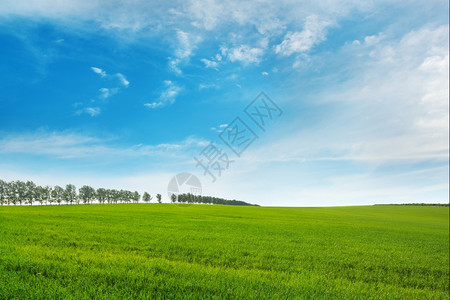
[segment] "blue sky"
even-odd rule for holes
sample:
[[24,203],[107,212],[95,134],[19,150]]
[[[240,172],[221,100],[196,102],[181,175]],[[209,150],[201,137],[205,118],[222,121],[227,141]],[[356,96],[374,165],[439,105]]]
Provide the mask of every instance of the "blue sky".
[[[415,202],[448,202],[449,41],[448,1],[321,1],[315,4],[308,1],[173,1],[166,3],[151,1],[93,1],[5,0],[0,6],[0,176],[4,180],[31,179],[42,185],[89,184],[95,187],[122,188],[166,194],[168,181],[179,172],[191,172],[201,180],[204,194],[275,206],[312,206]],[[218,136],[237,116],[259,137],[238,157]],[[243,111],[262,90],[282,111],[262,130]],[[194,161],[211,142],[226,155],[232,162],[214,181]]]

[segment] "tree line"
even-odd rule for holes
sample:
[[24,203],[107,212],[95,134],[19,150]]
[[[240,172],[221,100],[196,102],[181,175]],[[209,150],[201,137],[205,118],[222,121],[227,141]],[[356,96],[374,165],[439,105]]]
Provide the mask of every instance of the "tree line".
[[205,204],[214,204],[227,205],[250,206],[259,206],[255,204],[251,204],[243,201],[237,200],[226,200],[226,199],[209,196],[195,195],[188,193],[187,194],[183,193],[184,194],[179,194],[178,196],[174,194],[171,195],[171,202],[174,203],[176,202],[181,203],[185,203],[192,204],[196,203]]
[[[90,204],[97,203],[101,204],[134,203],[139,203],[141,199],[143,202],[148,203],[154,199],[148,192],[144,192],[141,197],[138,191],[134,191],[99,188],[95,190],[92,186],[85,185],[78,189],[72,184],[67,184],[64,188],[60,186],[40,186],[31,181],[24,182],[19,180],[7,182],[0,179],[0,205],[32,205],[38,202],[40,205],[81,204]],[[243,201],[235,200],[230,200],[209,196],[204,196],[187,193],[188,194],[171,195],[171,203],[198,204],[213,204],[228,205],[251,206],[259,206],[255,204],[250,204]],[[161,194],[156,194],[156,199],[158,203],[162,203],[162,198]]]
[[[20,180],[8,182],[0,180],[0,205],[8,204],[21,205],[25,204],[32,205],[35,203],[44,204],[87,204],[98,203],[102,204],[107,203],[137,203],[141,200],[141,195],[136,191],[132,192],[127,190],[121,190],[100,188],[96,189],[90,186],[85,185],[77,190],[74,184],[67,184],[64,188],[57,185],[53,187],[49,186],[44,187],[37,185],[32,181],[20,181]],[[144,192],[142,196],[142,200],[147,203],[154,199],[149,193]],[[156,200],[161,204],[162,195],[156,194]]]

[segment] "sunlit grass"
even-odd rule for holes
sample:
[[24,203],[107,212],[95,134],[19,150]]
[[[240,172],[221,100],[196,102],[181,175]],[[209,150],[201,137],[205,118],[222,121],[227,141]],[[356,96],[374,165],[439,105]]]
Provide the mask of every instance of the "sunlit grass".
[[0,298],[59,298],[63,297],[88,298],[238,298],[311,298],[374,299],[397,298],[448,299],[449,286],[449,211],[447,207],[383,206],[325,208],[284,208],[154,204],[102,205],[23,207],[0,207]]

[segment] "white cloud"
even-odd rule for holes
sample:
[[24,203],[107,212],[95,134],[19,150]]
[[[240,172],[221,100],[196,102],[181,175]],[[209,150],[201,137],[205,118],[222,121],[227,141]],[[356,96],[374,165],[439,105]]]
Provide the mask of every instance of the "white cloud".
[[162,92],[159,98],[163,100],[168,99],[173,99],[177,96],[181,89],[175,84],[172,81],[168,80],[167,80],[163,82],[166,86],[166,89]]
[[259,48],[252,48],[247,45],[242,45],[232,48],[222,47],[221,50],[222,55],[226,55],[230,61],[234,62],[237,61],[241,62],[245,65],[252,64],[258,64],[261,60],[264,51]]
[[330,22],[321,20],[315,15],[310,15],[305,21],[303,30],[300,32],[288,32],[285,37],[282,43],[275,47],[275,53],[287,56],[291,55],[292,53],[296,53],[307,52],[316,45],[326,39],[326,29],[330,24]]
[[178,74],[181,74],[182,72],[178,65],[181,61],[181,60],[177,58],[173,58],[169,57],[169,68],[173,71]]
[[259,46],[262,48],[265,49],[268,47],[269,43],[269,38],[267,37],[262,38],[259,42]]
[[[203,39],[217,41],[221,39],[219,32],[243,32],[226,38],[223,44],[236,45],[248,44],[252,39],[252,48],[238,47],[230,54],[230,61],[240,61],[249,64],[257,63],[262,60],[262,50],[271,46],[270,41],[277,40],[286,33],[286,29],[298,28],[299,21],[306,20],[309,29],[314,30],[312,16],[316,15],[325,20],[334,20],[351,12],[371,9],[372,4],[361,1],[339,1],[323,4],[282,1],[243,2],[233,0],[225,5],[219,1],[213,0],[202,1],[198,0],[167,2],[162,4],[152,1],[138,0],[124,3],[114,0],[110,1],[98,0],[91,1],[71,0],[61,0],[56,4],[50,0],[38,0],[31,3],[25,0],[8,1],[0,7],[0,16],[29,17],[46,20],[58,24],[63,24],[65,28],[73,28],[91,32],[92,28],[104,30],[112,37],[123,42],[144,42],[144,44],[153,44],[148,40],[157,36],[164,42],[162,48],[172,44],[173,53],[168,55],[168,67],[177,74],[182,74],[183,65],[189,62],[199,44]],[[278,46],[280,53],[295,51],[295,42],[298,38],[295,32],[285,38],[293,39]],[[95,66],[100,76],[107,76],[106,72]],[[214,62],[209,66],[214,68]],[[128,85],[123,81],[122,86]]]
[[100,88],[99,91],[101,93],[101,97],[105,99],[109,97],[110,95],[110,90],[107,88]]
[[[198,151],[202,147],[206,146],[208,141],[194,137],[187,137],[183,140],[175,143],[164,143],[153,145],[115,146],[113,142],[116,138],[105,138],[101,139],[93,136],[67,132],[51,132],[40,131],[23,134],[12,134],[0,138],[0,153],[6,154],[17,153],[36,155],[48,155],[60,159],[85,158],[129,156],[129,157],[138,156],[160,155],[177,156],[182,155],[182,152],[189,149]],[[191,157],[183,155],[183,158],[191,159]]]
[[[264,198],[272,205],[350,205],[380,203],[431,202],[448,202],[449,116],[448,89],[449,67],[448,40],[448,26],[428,27],[409,32],[402,37],[394,37],[387,35],[377,43],[353,45],[349,44],[342,52],[334,53],[330,60],[352,57],[352,61],[345,61],[349,72],[346,79],[337,84],[325,76],[321,79],[329,83],[322,91],[303,98],[300,105],[298,99],[303,95],[303,90],[291,91],[294,96],[288,106],[294,109],[307,106],[311,109],[308,113],[317,116],[318,122],[303,122],[301,111],[297,121],[280,119],[261,139],[263,144],[250,146],[232,168],[217,182],[223,189],[215,188],[215,194],[230,195],[237,193],[239,197],[257,202]],[[271,191],[267,191],[267,186],[278,187]],[[233,193],[227,191],[232,186]]]
[[220,124],[219,126],[215,127],[211,127],[210,129],[215,132],[220,133],[222,133],[228,126],[228,124]]
[[294,62],[292,66],[295,69],[305,69],[312,66],[310,65],[312,65],[310,56],[304,53],[299,53],[301,54],[296,55]]
[[5,153],[34,153],[37,155],[51,155],[60,158],[70,158],[78,156],[84,156],[89,153],[85,148],[100,143],[99,139],[92,137],[69,133],[48,132],[38,132],[34,133],[31,133],[19,135],[10,135],[2,138],[0,145],[0,152]]
[[[114,75],[109,75],[103,70],[97,67],[91,67],[91,70],[109,82],[113,82],[113,83],[117,84],[117,79],[119,80],[121,87],[103,87],[98,90],[100,94],[97,96],[97,100],[104,100],[118,93],[122,87],[128,87],[130,83],[123,74],[119,73],[115,73]],[[85,107],[81,109],[80,107],[85,106],[80,101],[73,106],[79,109],[74,114],[79,115],[86,113],[93,117],[99,115],[101,112],[101,108],[97,106],[98,107]],[[97,101],[93,99],[86,105],[91,105]]]
[[175,52],[176,56],[180,58],[185,58],[189,57],[192,53],[193,48],[195,45],[195,38],[193,38],[193,36],[186,32],[179,30],[178,30],[176,34],[178,41],[179,47]]
[[99,96],[103,99],[106,99],[116,94],[119,90],[119,88],[100,88],[99,91],[101,94],[101,96]]
[[270,74],[267,72],[263,71],[262,74],[263,76],[267,76]]
[[192,16],[194,20],[192,24],[197,27],[203,28],[207,30],[213,30],[220,21],[221,17],[226,8],[223,4],[217,1],[211,0],[207,0],[205,1],[189,1],[188,4],[187,10]]
[[165,80],[164,82],[165,88],[161,93],[157,100],[152,102],[146,103],[143,105],[151,109],[160,108],[169,105],[173,104],[175,102],[176,98],[181,90],[181,88],[171,81],[169,80]]
[[378,43],[385,37],[383,33],[380,33],[376,35],[366,36],[364,39],[364,43],[367,45],[373,45]]
[[99,75],[103,78],[109,78],[110,80],[115,77],[117,77],[119,80],[122,86],[127,87],[130,83],[123,74],[119,73],[117,73],[111,76],[106,73],[107,72],[102,69],[97,67],[91,67],[91,70],[95,73]]
[[285,20],[280,19],[280,16],[291,18],[290,13],[298,18],[298,11],[292,12],[293,5],[286,2],[272,1],[256,2],[230,1],[225,4],[219,1],[209,0],[190,0],[186,6],[186,14],[193,20],[192,24],[198,28],[211,31],[226,24],[233,23],[242,26],[248,25],[256,28],[259,34],[264,35],[270,35],[279,32],[285,28]]
[[217,70],[218,70],[218,63],[216,61],[205,59],[201,59],[201,60],[205,65],[206,68],[211,68]]
[[199,90],[201,90],[211,88],[216,88],[218,87],[214,84],[206,84],[202,83],[200,84],[199,85]]
[[101,113],[101,109],[98,107],[87,107],[86,109],[85,107],[85,112],[91,116],[92,117],[99,115]]
[[119,79],[121,83],[124,87],[128,87],[130,83],[123,74],[119,73],[116,73],[116,75]]
[[202,40],[199,36],[180,30],[176,30],[177,44],[177,49],[175,50],[174,57],[169,59],[169,67],[176,73],[181,74],[182,72],[179,65],[188,61],[193,54],[193,50],[197,47],[197,44]]
[[222,133],[228,126],[228,124],[220,124],[219,126],[215,127],[211,127],[210,130],[211,130],[218,133]]
[[145,103],[144,106],[149,108],[152,109],[158,108],[164,106],[165,104],[165,103],[161,101],[156,101],[158,102]]
[[311,99],[324,113],[332,102],[334,112],[323,117],[328,119],[316,127],[302,129],[295,134],[291,132],[285,140],[272,143],[275,149],[271,152],[267,146],[261,153],[262,160],[266,161],[268,157],[282,161],[335,160],[362,162],[375,165],[396,163],[402,161],[418,164],[428,160],[441,161],[448,159],[449,111],[448,97],[449,93],[448,80],[449,76],[448,25],[435,28],[425,27],[419,30],[410,32],[398,39],[390,39],[386,36],[383,40],[376,43],[371,39],[370,47],[362,44],[351,45],[338,55],[355,58],[350,67],[354,69],[351,78],[337,86],[329,86]]
[[0,15],[8,17],[12,16],[31,17],[38,19],[44,19],[73,26],[84,26],[91,29],[93,22],[103,29],[112,31],[122,39],[129,39],[135,36],[147,36],[149,31],[157,32],[165,28],[172,30],[182,28],[186,30],[194,27],[198,31],[203,30],[207,31],[220,30],[225,26],[254,27],[259,34],[267,36],[281,33],[290,24],[295,24],[309,15],[313,14],[337,17],[360,10],[370,11],[374,4],[370,1],[328,1],[324,3],[289,1],[252,1],[246,2],[235,0],[225,3],[215,0],[196,0],[163,2],[139,0],[125,2],[114,0],[94,0],[90,1],[78,0],[61,0],[57,2],[50,0],[5,0],[0,7]]
[[[75,115],[79,115],[86,114],[91,115],[89,116],[94,117],[100,114],[101,112],[101,108],[99,107],[84,107],[86,108],[78,109],[75,113]],[[79,105],[78,105],[74,107],[81,106]]]
[[95,67],[91,67],[92,71],[96,73],[97,75],[98,73],[101,77],[105,77],[107,75],[106,72],[99,68]]
[[56,2],[51,0],[37,0],[33,1],[21,0],[11,1],[7,0],[2,2],[0,9],[0,15],[7,16],[18,16],[50,20],[57,23],[62,23],[67,25],[83,27],[90,29],[94,24],[103,29],[114,31],[121,33],[121,38],[128,38],[132,35],[139,33],[146,28],[150,28],[155,29],[161,22],[161,18],[167,15],[167,11],[158,3],[151,1],[139,0],[125,3],[120,1],[112,0],[111,1],[99,0],[86,1],[82,0],[60,0]]

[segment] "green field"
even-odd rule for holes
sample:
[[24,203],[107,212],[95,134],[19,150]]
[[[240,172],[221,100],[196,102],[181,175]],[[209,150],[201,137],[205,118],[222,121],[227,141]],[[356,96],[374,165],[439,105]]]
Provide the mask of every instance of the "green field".
[[319,208],[285,208],[156,204],[126,204],[121,205],[34,206],[0,207],[0,299],[97,298],[169,298],[287,299],[296,298],[343,299],[449,299],[449,207],[375,206]]

